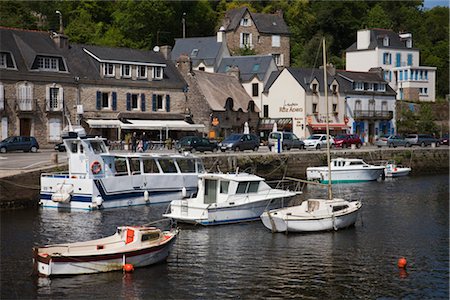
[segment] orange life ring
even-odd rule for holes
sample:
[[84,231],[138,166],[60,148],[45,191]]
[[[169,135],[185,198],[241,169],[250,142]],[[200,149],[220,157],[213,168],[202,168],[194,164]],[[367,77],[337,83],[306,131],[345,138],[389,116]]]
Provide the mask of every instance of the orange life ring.
[[93,174],[97,174],[101,172],[102,168],[100,163],[97,161],[95,161],[91,163],[90,167]]

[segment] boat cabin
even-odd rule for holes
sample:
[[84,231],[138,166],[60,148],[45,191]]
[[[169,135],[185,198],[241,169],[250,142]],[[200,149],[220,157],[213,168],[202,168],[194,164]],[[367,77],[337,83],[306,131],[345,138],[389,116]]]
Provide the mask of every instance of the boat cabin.
[[332,159],[331,164],[332,167],[336,167],[353,166],[362,166],[367,165],[363,160],[359,159],[348,159],[338,158],[336,159]]

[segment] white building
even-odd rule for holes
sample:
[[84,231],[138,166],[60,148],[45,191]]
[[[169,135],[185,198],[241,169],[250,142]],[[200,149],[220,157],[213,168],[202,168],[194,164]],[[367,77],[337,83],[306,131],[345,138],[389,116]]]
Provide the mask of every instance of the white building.
[[373,68],[381,67],[384,71],[384,78],[397,94],[397,100],[404,100],[435,101],[436,67],[420,66],[420,53],[418,49],[413,48],[412,34],[408,33],[398,34],[390,30],[380,29],[365,29],[357,31],[357,41],[346,50],[346,70],[351,71],[360,71],[365,72]]

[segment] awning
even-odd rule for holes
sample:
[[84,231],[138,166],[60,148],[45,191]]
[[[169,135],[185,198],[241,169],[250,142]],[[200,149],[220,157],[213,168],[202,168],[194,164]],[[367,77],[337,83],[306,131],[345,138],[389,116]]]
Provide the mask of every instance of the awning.
[[290,118],[267,118],[265,119],[261,119],[260,122],[259,126],[259,130],[272,130],[273,128],[274,123],[278,124],[277,125],[277,129],[280,130],[284,129],[288,129],[292,127],[292,119]]
[[114,120],[94,119],[88,119],[87,118],[86,123],[88,123],[90,128],[120,128],[122,124],[122,122],[121,121],[116,119]]
[[[348,128],[348,127],[345,123],[339,124],[341,123],[329,123],[328,125],[330,130],[344,130]],[[311,127],[314,130],[326,130],[326,123],[319,123],[317,124],[308,124],[307,126]]]
[[190,124],[184,121],[180,120],[133,120],[127,119],[128,123],[122,123],[120,127],[123,129],[150,130],[171,130],[188,131],[201,130],[206,127],[202,124]]

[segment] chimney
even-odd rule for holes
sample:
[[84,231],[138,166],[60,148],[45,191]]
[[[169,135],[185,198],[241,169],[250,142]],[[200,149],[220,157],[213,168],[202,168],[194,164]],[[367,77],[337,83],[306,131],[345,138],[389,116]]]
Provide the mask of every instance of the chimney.
[[172,47],[168,45],[165,45],[160,47],[160,51],[163,55],[166,60],[170,60],[171,58],[171,53]]
[[335,76],[336,74],[336,69],[333,64],[330,63],[326,65],[326,70],[328,75],[329,74],[331,76]]
[[364,29],[366,30],[359,30],[357,33],[357,49],[359,50],[366,49],[369,47],[370,41],[370,30]]
[[221,43],[224,42],[225,38],[225,29],[222,25],[219,29],[219,31],[217,33],[217,43]]
[[60,33],[52,32],[51,35],[51,37],[56,46],[60,49],[68,49],[69,47],[69,41],[68,36]]
[[277,9],[279,10],[276,10],[275,14],[281,17],[282,19],[284,16],[284,14],[282,9]]
[[182,54],[177,60],[177,67],[183,77],[188,74],[192,73],[192,64],[190,59],[188,55],[184,54]]
[[383,80],[384,76],[383,78],[383,73],[384,73],[382,68],[380,67],[373,67],[375,68],[370,68],[369,71],[369,73],[374,73],[381,77]]
[[231,66],[229,70],[228,69],[226,73],[229,75],[232,75],[233,76],[239,80],[240,80],[240,71],[238,67],[236,66]]

